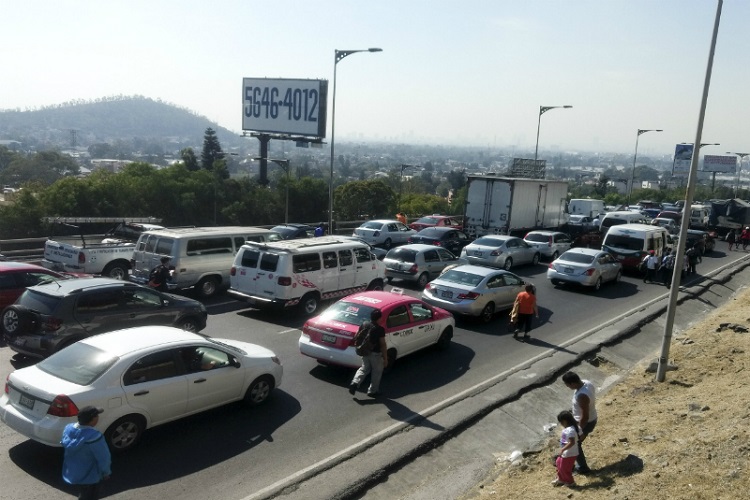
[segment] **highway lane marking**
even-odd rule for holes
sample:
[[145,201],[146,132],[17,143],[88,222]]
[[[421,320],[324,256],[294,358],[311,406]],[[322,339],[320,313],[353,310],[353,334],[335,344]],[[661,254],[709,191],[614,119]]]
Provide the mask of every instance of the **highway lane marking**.
[[288,333],[297,332],[301,332],[301,329],[297,328],[291,328],[293,329],[289,329],[277,332],[279,335]]

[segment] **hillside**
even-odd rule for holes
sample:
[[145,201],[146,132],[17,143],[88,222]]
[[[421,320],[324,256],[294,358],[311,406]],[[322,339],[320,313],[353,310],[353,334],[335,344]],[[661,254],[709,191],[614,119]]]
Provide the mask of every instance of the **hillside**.
[[76,144],[84,147],[98,143],[140,140],[193,145],[202,144],[204,131],[209,127],[215,130],[222,145],[233,146],[240,142],[238,134],[222,127],[191,111],[162,101],[139,96],[116,96],[87,101],[77,101],[31,110],[0,110],[0,139],[23,142],[25,148],[32,148],[38,145],[67,147],[71,145],[71,130],[76,130]]

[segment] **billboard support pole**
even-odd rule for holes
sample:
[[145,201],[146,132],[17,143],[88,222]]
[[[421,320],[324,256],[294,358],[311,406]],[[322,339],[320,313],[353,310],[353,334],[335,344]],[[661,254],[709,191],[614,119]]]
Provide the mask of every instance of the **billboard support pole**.
[[259,178],[258,183],[264,186],[268,184],[269,182],[267,173],[268,169],[268,145],[270,141],[270,135],[266,134],[259,134],[257,137],[260,143],[259,158],[260,162],[259,173]]

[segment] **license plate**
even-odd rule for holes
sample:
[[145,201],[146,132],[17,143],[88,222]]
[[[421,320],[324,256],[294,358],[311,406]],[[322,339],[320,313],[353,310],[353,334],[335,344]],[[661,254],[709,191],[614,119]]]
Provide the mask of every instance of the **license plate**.
[[567,267],[563,268],[563,270],[565,273],[572,274],[573,272],[573,268]]
[[449,291],[441,291],[441,297],[451,299],[453,296],[453,292]]
[[25,343],[25,339],[15,339],[13,343],[18,346],[23,346]]
[[480,251],[473,251],[472,254],[474,256],[480,257],[482,256],[482,252]]
[[35,401],[33,398],[30,398],[22,394],[21,393],[19,401],[19,404],[29,409],[33,409]]
[[334,335],[325,333],[323,334],[322,335],[322,340],[325,342],[331,343],[335,343],[336,342],[336,338]]

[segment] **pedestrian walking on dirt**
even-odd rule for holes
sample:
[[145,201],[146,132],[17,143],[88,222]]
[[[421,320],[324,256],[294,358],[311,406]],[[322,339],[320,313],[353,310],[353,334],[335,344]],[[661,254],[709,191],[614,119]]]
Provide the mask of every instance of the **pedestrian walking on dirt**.
[[362,365],[357,371],[349,386],[349,390],[350,394],[354,395],[364,378],[370,373],[371,377],[370,384],[367,393],[369,397],[376,397],[380,395],[379,387],[383,372],[388,363],[387,356],[387,348],[385,340],[385,329],[377,322],[381,319],[382,313],[379,309],[375,309],[371,312],[370,320],[363,323],[357,336],[360,336],[360,332],[364,333],[363,337],[363,342],[367,342],[365,350],[362,355]]
[[527,284],[524,290],[518,294],[515,300],[514,307],[516,302],[518,305],[517,319],[513,336],[514,339],[518,339],[518,335],[523,326],[524,332],[523,340],[529,340],[532,323],[532,316],[539,318],[538,310],[533,285]]
[[560,486],[575,487],[575,481],[573,476],[573,472],[576,460],[579,454],[579,442],[578,424],[574,417],[570,411],[563,411],[558,414],[557,419],[558,423],[563,427],[560,440],[561,449],[559,454],[556,458],[555,464],[557,471],[557,478],[552,483],[553,486]]
[[735,244],[737,237],[735,232],[732,228],[727,235],[726,240],[728,244],[728,251],[732,251],[732,249]]
[[576,460],[577,464],[576,470],[580,473],[584,474],[589,473],[591,469],[588,466],[582,445],[583,442],[594,429],[597,423],[596,398],[596,393],[594,384],[587,380],[583,380],[574,372],[571,371],[564,374],[562,378],[565,385],[574,391],[572,402],[572,414],[578,424],[579,432],[579,453]]
[[100,498],[100,482],[109,478],[111,474],[111,455],[107,444],[101,432],[95,428],[99,419],[99,415],[104,410],[90,406],[86,406],[79,411],[77,417],[78,423],[69,424],[65,427],[61,441],[64,451],[63,470],[62,474],[65,482],[79,487],[79,499],[94,500]]

